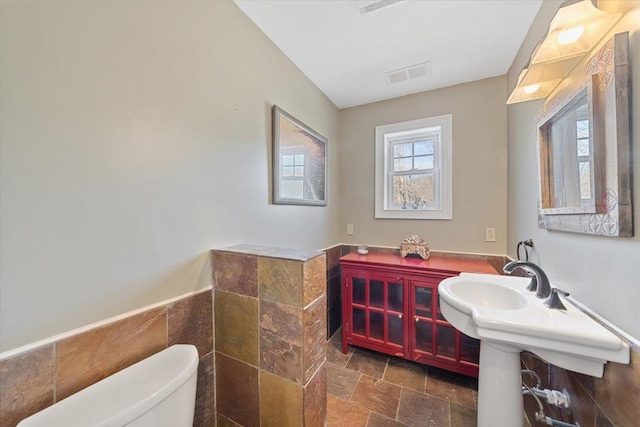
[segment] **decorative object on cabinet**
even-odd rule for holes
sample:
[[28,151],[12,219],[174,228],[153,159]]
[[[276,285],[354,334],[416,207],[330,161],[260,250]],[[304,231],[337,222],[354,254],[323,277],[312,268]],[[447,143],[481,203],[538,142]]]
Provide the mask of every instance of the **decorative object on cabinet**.
[[326,182],[327,168],[326,161],[327,139],[277,106],[273,106],[273,204],[281,204],[327,206],[327,189]]
[[586,54],[590,52],[620,18],[620,14],[608,13],[598,9],[591,0],[565,1],[560,7],[551,22],[546,36],[536,47],[529,61],[520,74],[517,83],[506,104],[522,102],[547,97],[574,68]]
[[631,115],[629,57],[629,37],[627,32],[617,34],[577,67],[571,75],[561,83],[553,97],[547,100],[537,117],[540,177],[539,227],[544,229],[576,232],[617,237],[633,237],[632,194],[631,184],[632,164],[630,145],[630,119]]
[[450,325],[441,315],[437,287],[444,278],[456,276],[463,271],[496,274],[495,269],[488,262],[440,257],[433,257],[428,260],[416,258],[404,258],[390,253],[371,253],[365,256],[352,253],[340,258],[342,270],[342,349],[345,354],[349,344],[359,346],[417,362],[472,376],[478,377],[479,341],[462,334]]
[[368,245],[359,245],[357,248],[357,253],[363,255],[364,255],[368,254],[369,250],[369,249]]
[[404,239],[401,245],[401,255],[403,258],[410,254],[414,254],[419,256],[425,260],[429,258],[430,254],[430,250],[428,244],[421,238],[415,234],[411,234]]

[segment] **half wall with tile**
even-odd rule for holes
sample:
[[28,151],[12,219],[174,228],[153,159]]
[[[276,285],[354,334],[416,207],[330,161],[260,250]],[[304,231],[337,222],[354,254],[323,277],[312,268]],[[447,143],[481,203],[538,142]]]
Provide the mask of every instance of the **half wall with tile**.
[[215,421],[214,406],[215,401],[213,335],[212,290],[207,289],[186,295],[142,311],[132,313],[66,334],[57,339],[46,340],[42,345],[16,352],[0,361],[0,426],[12,427],[25,418],[113,374],[174,344],[193,344],[198,350],[200,361],[198,368],[198,377],[194,426],[200,427],[213,426]]
[[248,245],[239,245],[212,252],[212,266],[214,287],[216,404],[217,426],[232,426],[323,427],[325,422],[327,391],[325,366],[327,333],[326,312],[326,255],[322,252],[306,252]]

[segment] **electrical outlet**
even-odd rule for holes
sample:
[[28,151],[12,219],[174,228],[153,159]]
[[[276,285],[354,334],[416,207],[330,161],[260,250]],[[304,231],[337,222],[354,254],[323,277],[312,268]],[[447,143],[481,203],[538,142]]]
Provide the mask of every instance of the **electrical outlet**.
[[495,228],[485,228],[485,241],[488,242],[495,242],[496,240]]
[[347,224],[347,228],[346,233],[348,235],[353,235],[354,233],[353,224]]

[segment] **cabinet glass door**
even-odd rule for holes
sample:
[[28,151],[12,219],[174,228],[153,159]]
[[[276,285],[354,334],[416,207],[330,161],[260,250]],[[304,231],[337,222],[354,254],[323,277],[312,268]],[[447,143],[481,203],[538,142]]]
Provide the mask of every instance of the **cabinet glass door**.
[[433,311],[434,303],[435,285],[426,282],[414,281],[411,295],[412,299],[411,304],[413,307],[412,313],[413,321],[412,347],[414,360],[426,355],[432,355],[434,352],[434,309]]
[[380,346],[392,348],[395,353],[403,352],[404,344],[404,285],[401,280],[395,279],[381,275],[356,272],[351,272],[351,304],[349,308],[352,325],[349,332],[358,338]]
[[387,298],[388,332],[388,341],[398,345],[403,346],[404,340],[404,321],[403,317],[404,305],[404,285],[397,283],[387,283]]

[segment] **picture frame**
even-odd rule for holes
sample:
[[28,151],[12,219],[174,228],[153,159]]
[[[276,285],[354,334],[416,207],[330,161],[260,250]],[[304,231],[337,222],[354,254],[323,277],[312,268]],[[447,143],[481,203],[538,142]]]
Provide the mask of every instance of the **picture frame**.
[[327,206],[327,139],[279,107],[274,105],[272,109],[273,145],[272,149],[273,161],[273,203],[287,205]]

